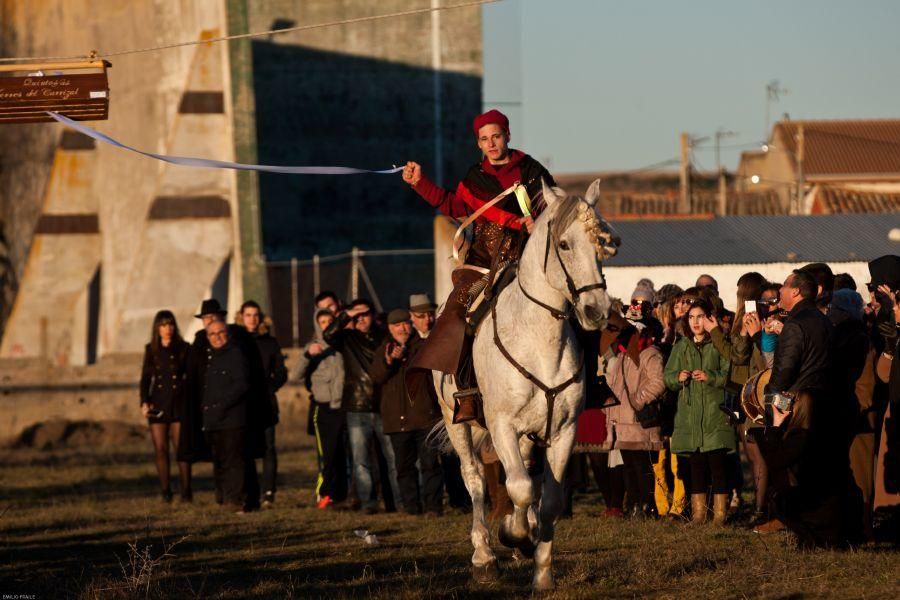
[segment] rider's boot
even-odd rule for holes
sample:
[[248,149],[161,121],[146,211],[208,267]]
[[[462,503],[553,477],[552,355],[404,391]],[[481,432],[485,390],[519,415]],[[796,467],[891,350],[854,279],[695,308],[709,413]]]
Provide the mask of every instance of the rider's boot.
[[466,335],[463,342],[458,370],[456,376],[457,392],[453,394],[455,402],[453,418],[453,423],[456,424],[478,419],[478,412],[476,403],[479,392],[472,359],[472,348],[474,337]]

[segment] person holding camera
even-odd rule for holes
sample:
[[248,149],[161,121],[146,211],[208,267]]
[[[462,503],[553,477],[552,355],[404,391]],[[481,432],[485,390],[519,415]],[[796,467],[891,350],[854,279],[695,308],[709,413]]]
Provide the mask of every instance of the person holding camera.
[[900,288],[900,256],[888,255],[874,260],[868,265],[872,280],[868,286],[873,297],[875,326],[883,341],[883,350],[877,360],[877,375],[879,380],[888,384],[887,402],[884,408],[883,417],[879,416],[876,428],[880,428],[874,483],[874,511],[884,511],[893,516],[895,532],[900,530],[896,523],[898,516],[897,510],[900,505],[900,429],[897,425],[897,416],[900,411],[900,361],[896,354],[900,348]]
[[757,439],[769,469],[777,518],[753,530],[762,534],[781,529],[781,523],[795,533],[802,547],[825,546],[842,546],[855,539],[852,527],[862,522],[850,500],[851,481],[847,446],[844,442],[847,425],[845,412],[832,393],[829,376],[833,325],[815,304],[819,289],[815,275],[802,269],[791,272],[781,288],[779,306],[788,312],[776,346],[772,375],[765,391],[769,424]]
[[701,298],[696,298],[685,316],[684,330],[689,333],[675,344],[665,368],[665,382],[668,389],[679,392],[670,451],[689,458],[692,517],[693,524],[705,522],[708,510],[706,499],[710,482],[713,493],[713,524],[723,525],[726,521],[729,486],[727,468],[727,455],[736,451],[735,433],[726,416],[719,407],[724,397],[724,388],[731,364],[716,349],[704,327],[704,321],[713,314],[713,305]]
[[[160,483],[162,500],[167,503],[173,501],[170,486],[170,465],[169,442],[170,438],[177,455],[179,444],[181,421],[185,408],[187,359],[189,347],[180,334],[174,314],[168,310],[160,310],[154,317],[151,332],[151,340],[145,348],[140,385],[140,398],[142,415],[148,420],[155,452],[155,461]],[[180,479],[180,495],[183,502],[192,502],[191,477],[191,462],[178,460]]]
[[424,344],[424,339],[413,332],[410,311],[396,308],[387,315],[389,334],[375,352],[369,372],[376,385],[380,386],[381,398],[380,409],[384,431],[392,444],[396,464],[398,485],[404,509],[408,514],[426,514],[433,517],[442,514],[442,495],[443,477],[437,449],[428,444],[427,437],[432,428],[442,417],[432,385],[421,386],[415,395],[408,396],[405,377],[409,362]]
[[377,443],[385,462],[390,490],[383,490],[386,510],[392,511],[399,494],[396,478],[395,459],[392,446],[384,434],[379,408],[380,396],[369,372],[375,354],[385,337],[384,329],[375,324],[372,303],[365,299],[356,299],[351,302],[346,311],[340,312],[323,333],[323,340],[339,351],[343,358],[345,372],[341,406],[345,410],[353,465],[353,482],[363,511],[373,514],[377,511],[377,497],[373,497],[372,456],[373,445]]

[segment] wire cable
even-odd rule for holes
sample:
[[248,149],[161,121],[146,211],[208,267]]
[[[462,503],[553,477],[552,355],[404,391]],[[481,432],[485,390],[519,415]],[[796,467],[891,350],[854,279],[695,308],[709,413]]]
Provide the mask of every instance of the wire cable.
[[502,1],[503,0],[477,0],[468,2],[444,6],[415,9],[371,16],[346,19],[324,23],[240,34],[209,39],[189,41],[165,45],[106,53],[94,52],[88,55],[1,58],[0,62],[17,62],[63,60],[103,59],[118,56],[172,49],[185,46],[196,45],[279,34],[350,24],[373,21],[397,17],[485,5]]

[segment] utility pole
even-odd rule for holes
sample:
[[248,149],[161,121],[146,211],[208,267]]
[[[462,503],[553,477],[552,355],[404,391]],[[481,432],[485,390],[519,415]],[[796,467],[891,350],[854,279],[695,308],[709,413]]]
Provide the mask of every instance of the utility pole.
[[792,214],[801,214],[803,210],[804,192],[805,183],[804,178],[804,165],[805,139],[803,122],[798,124],[796,163],[797,161],[797,190],[795,206]]
[[717,212],[718,216],[725,216],[727,213],[727,183],[725,173],[725,169],[721,166],[720,155],[721,138],[737,136],[736,132],[726,130],[720,128],[715,131],[715,159],[718,178],[718,208]]
[[680,136],[680,195],[677,212],[680,214],[689,214],[691,210],[690,169],[690,137],[688,133],[682,132]]
[[[442,96],[442,64],[441,41],[441,12],[434,9],[431,13],[431,36],[434,104],[433,109],[434,129],[435,181],[439,186],[443,186],[444,170],[442,131],[442,113],[443,109]],[[440,8],[440,0],[431,0],[432,9]]]

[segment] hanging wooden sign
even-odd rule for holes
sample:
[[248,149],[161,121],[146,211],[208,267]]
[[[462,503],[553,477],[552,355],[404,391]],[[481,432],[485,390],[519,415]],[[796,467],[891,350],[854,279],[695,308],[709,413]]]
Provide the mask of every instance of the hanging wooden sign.
[[108,119],[109,101],[107,70],[112,65],[103,59],[82,62],[68,62],[0,65],[0,124],[11,123],[36,123],[53,121],[46,111],[56,112],[78,121],[104,120]]

